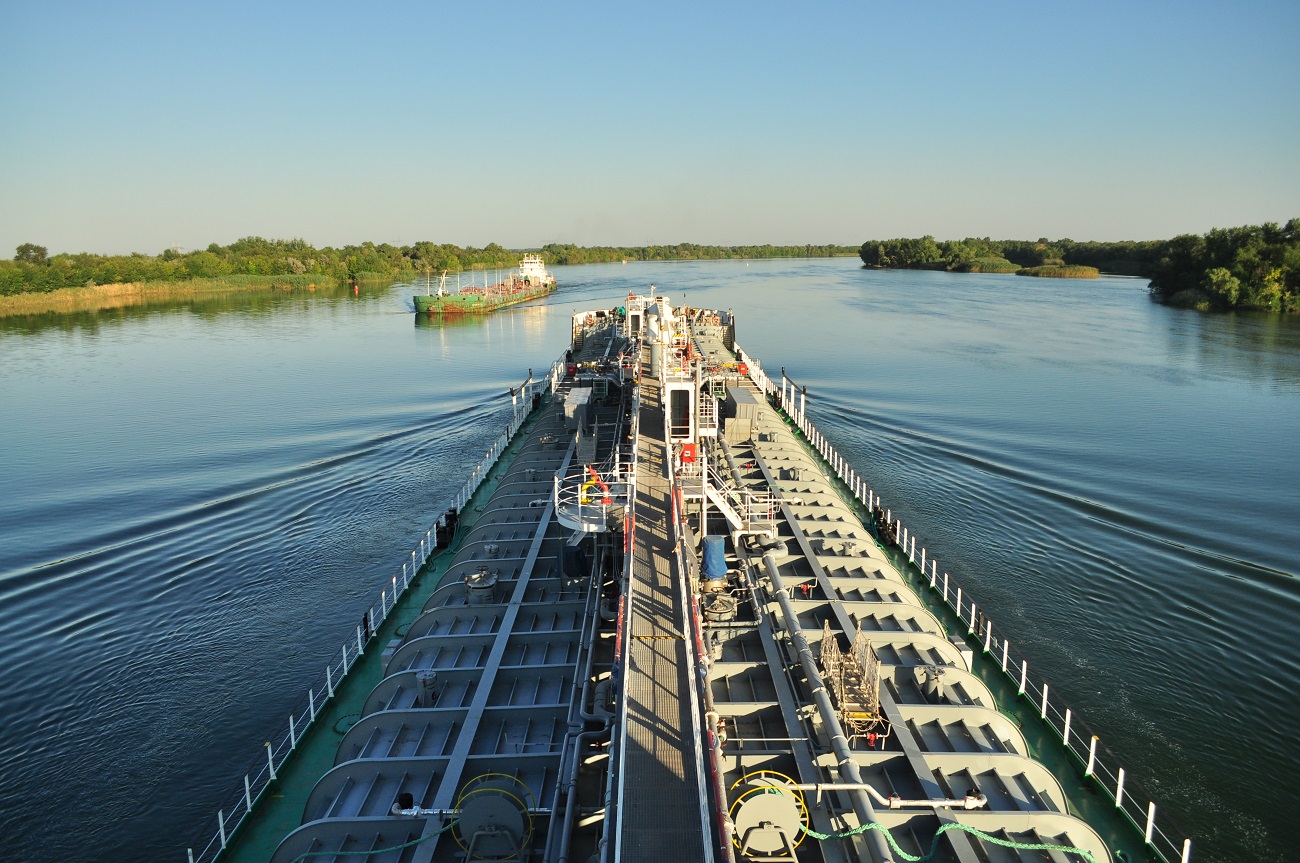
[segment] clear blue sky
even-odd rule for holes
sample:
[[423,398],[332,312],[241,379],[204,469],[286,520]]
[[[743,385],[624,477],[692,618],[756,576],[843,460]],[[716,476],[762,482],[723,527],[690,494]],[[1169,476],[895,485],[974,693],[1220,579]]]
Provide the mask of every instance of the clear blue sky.
[[647,3],[121,3],[8,0],[1,14],[7,34],[0,64],[0,257],[25,241],[62,251],[126,252],[199,247],[254,235],[336,245],[366,240],[530,247],[553,241],[583,244],[858,242],[893,236],[1108,239],[1151,238],[1300,216],[1300,5],[1293,0],[1056,3],[1046,2]]

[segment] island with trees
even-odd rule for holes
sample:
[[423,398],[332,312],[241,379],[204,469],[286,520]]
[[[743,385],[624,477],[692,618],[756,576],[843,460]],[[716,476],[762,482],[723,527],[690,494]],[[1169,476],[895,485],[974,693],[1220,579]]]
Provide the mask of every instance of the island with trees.
[[1168,240],[1102,242],[1077,242],[1070,239],[1026,241],[971,238],[938,242],[931,236],[864,242],[858,253],[865,267],[944,270],[953,272],[1016,273],[1021,275],[1066,278],[1095,278],[1100,272],[1148,278],[1152,295],[1169,305],[1206,310],[1251,310],[1300,313],[1300,219],[1291,219],[1283,226],[1270,222],[1261,225],[1214,229],[1202,235],[1180,235]]

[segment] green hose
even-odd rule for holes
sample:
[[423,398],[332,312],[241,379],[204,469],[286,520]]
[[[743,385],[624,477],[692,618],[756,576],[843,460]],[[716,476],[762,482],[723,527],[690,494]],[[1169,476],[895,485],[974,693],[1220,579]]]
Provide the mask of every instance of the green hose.
[[877,823],[869,823],[844,833],[834,834],[824,834],[816,832],[801,824],[801,830],[817,840],[842,839],[874,829],[883,832],[894,852],[910,863],[923,863],[933,858],[937,852],[940,837],[947,831],[955,829],[969,833],[984,841],[1006,847],[1023,850],[1044,850],[1078,854],[1090,863],[1100,863],[1091,853],[1081,848],[1043,843],[1024,843],[1000,838],[966,825],[955,822],[945,822],[939,828],[934,837],[929,854],[920,857],[909,854],[899,846],[887,828]]

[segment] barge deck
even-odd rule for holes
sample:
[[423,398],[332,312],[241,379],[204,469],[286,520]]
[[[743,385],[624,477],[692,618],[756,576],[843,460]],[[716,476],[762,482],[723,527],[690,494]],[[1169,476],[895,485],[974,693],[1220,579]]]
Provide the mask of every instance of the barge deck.
[[992,623],[938,585],[936,567],[857,475],[806,419],[803,401],[783,374],[779,387],[736,343],[731,313],[675,307],[652,293],[613,309],[575,314],[571,347],[540,385],[530,379],[516,394],[516,421],[405,568],[378,613],[368,612],[340,668],[285,749],[267,749],[272,776],[245,783],[242,810],[219,816],[219,838],[189,860],[426,863],[433,861],[851,861],[1187,861],[1191,848],[1154,827],[1155,804],[1149,803],[1144,834],[1120,776],[1108,801],[1093,742],[1085,766],[1068,710],[1055,752],[1045,684],[1039,717],[1025,669],[1007,704],[1008,642],[994,639]]

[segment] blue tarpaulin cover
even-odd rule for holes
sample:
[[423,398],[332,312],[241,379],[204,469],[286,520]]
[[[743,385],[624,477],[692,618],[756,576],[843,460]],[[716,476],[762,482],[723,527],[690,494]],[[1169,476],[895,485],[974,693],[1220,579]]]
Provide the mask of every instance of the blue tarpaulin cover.
[[702,574],[704,578],[711,579],[725,577],[727,570],[725,556],[725,538],[721,536],[706,536],[703,541],[703,551]]

